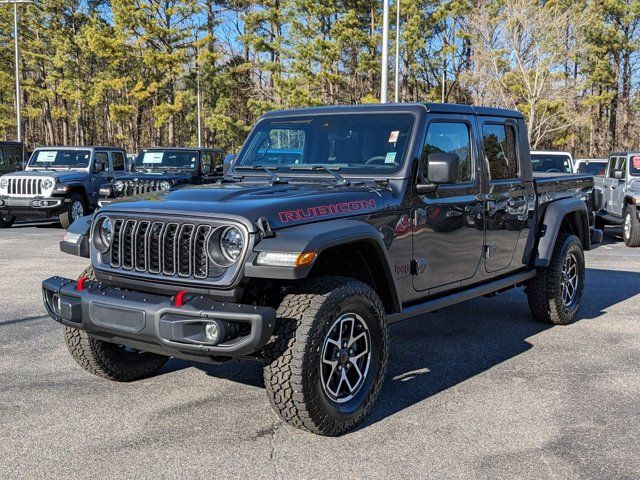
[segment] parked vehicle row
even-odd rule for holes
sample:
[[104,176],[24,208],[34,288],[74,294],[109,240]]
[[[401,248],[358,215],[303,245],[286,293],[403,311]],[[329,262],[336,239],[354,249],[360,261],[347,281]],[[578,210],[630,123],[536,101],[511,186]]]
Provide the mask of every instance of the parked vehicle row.
[[[321,435],[337,435],[356,427],[372,409],[382,386],[388,362],[388,325],[479,296],[496,294],[513,287],[524,287],[534,319],[561,326],[574,320],[581,303],[585,277],[584,252],[599,244],[603,233],[594,226],[594,209],[598,210],[592,175],[533,171],[523,115],[510,110],[439,104],[386,104],[292,110],[267,113],[256,124],[222,181],[183,189],[169,189],[104,205],[93,217],[80,218],[70,228],[60,249],[88,259],[90,265],[80,279],[50,278],[43,282],[44,304],[51,318],[65,326],[65,339],[72,357],[88,372],[113,381],[133,381],[156,373],[171,356],[214,364],[234,359],[263,360],[266,393],[273,409],[288,424]],[[146,166],[146,152],[135,163]]]
[[142,150],[127,169],[126,152],[120,148],[93,146],[89,147],[56,147],[38,148],[32,154],[23,171],[15,171],[0,177],[0,228],[10,227],[19,217],[48,217],[57,216],[65,229],[74,221],[95,210],[103,199],[107,204],[115,198],[180,187],[190,184],[201,184],[217,180],[221,177],[224,152],[218,149],[197,149],[159,148]]

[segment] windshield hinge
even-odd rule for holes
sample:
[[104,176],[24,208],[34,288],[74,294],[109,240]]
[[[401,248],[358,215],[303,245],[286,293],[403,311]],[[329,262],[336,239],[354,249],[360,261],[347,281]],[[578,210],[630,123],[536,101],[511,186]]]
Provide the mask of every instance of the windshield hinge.
[[261,238],[270,238],[275,236],[275,233],[271,229],[270,223],[269,223],[268,219],[264,217],[260,217],[256,222],[256,226],[260,233]]

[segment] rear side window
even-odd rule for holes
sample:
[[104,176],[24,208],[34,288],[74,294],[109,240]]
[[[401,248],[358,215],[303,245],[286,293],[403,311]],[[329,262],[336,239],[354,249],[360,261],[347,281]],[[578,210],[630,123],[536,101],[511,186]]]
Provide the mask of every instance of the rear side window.
[[119,152],[113,152],[112,154],[112,158],[113,170],[116,171],[124,171],[125,169],[125,160],[123,154]]
[[608,172],[608,177],[611,178],[615,178],[616,163],[617,159],[616,157],[611,157],[609,161]]
[[516,148],[516,135],[514,127],[510,125],[500,124],[485,124],[483,127],[483,135],[484,151],[489,171],[489,178],[493,180],[510,179],[517,178],[518,174],[518,168]]
[[425,182],[427,178],[428,162],[428,156],[433,153],[453,153],[458,155],[460,159],[458,178],[459,183],[469,182],[472,178],[471,144],[469,126],[465,123],[441,122],[432,122],[428,128],[426,141],[422,153],[420,175]]

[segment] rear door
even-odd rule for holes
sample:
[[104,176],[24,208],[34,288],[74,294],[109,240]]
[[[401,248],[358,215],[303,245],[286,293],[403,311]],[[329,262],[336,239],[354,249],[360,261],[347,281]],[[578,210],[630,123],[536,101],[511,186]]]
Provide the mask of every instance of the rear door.
[[525,182],[520,168],[521,160],[520,138],[525,138],[520,133],[518,123],[512,119],[496,117],[479,117],[481,131],[483,142],[483,151],[487,174],[487,184],[485,198],[485,243],[484,254],[486,272],[497,273],[522,266],[520,261],[514,261],[514,257],[522,231],[528,226],[529,200],[534,198],[533,185],[529,182]]
[[483,237],[482,214],[482,200],[480,196],[480,180],[474,131],[475,117],[467,115],[450,115],[442,116],[432,115],[428,120],[418,175],[421,182],[427,182],[428,163],[427,159],[430,153],[455,153],[461,158],[457,184],[441,184],[437,191],[421,195],[416,194],[414,200],[413,263],[415,291],[434,293],[450,289],[470,281],[476,275],[482,256]]
[[126,173],[126,163],[124,153],[118,151],[114,151],[110,153],[111,161],[111,169],[114,176],[122,175]]

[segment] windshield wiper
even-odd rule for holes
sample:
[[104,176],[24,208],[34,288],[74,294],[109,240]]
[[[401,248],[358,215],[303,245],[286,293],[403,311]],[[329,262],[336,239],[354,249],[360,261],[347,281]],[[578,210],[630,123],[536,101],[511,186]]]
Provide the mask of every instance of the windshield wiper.
[[326,172],[333,176],[336,180],[338,185],[348,186],[352,183],[337,172],[342,168],[338,166],[329,167],[325,165],[319,164],[307,164],[305,165],[295,165],[289,166],[290,170],[322,171]]
[[271,178],[274,184],[278,183],[283,184],[288,183],[288,181],[282,179],[273,171],[277,170],[277,167],[269,167],[261,165],[242,165],[233,167],[236,170],[252,170],[254,171],[261,170],[267,173]]

